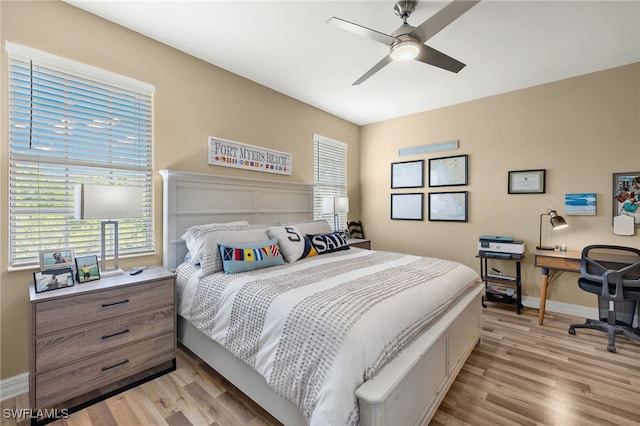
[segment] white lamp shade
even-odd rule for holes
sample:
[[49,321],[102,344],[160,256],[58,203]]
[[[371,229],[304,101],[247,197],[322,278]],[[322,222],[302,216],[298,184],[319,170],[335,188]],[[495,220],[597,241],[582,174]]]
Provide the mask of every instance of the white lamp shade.
[[348,213],[349,211],[349,201],[348,197],[336,197],[334,203],[334,212],[337,213]]
[[327,213],[332,214],[334,213],[334,198],[332,197],[327,197],[323,198],[323,213]]
[[94,185],[81,184],[75,186],[75,219],[111,219],[134,218],[142,216],[142,187]]

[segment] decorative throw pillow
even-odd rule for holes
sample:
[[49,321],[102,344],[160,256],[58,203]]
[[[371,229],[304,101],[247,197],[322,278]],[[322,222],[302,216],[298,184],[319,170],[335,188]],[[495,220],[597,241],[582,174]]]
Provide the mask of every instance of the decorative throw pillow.
[[247,243],[243,244],[237,243],[220,243],[219,245],[224,271],[226,274],[239,273],[284,264],[284,260],[281,254],[277,243],[278,239],[275,238],[261,243]]
[[342,250],[348,250],[349,248],[346,240],[343,235],[338,232],[334,232],[329,234],[313,235],[307,235],[313,246],[319,254],[324,254]]
[[234,221],[236,222],[214,223],[192,226],[187,229],[181,238],[185,240],[189,254],[190,254],[188,261],[193,264],[199,264],[206,245],[206,235],[211,232],[217,231],[223,229],[241,229],[249,227],[249,221]]
[[223,270],[223,266],[220,255],[218,244],[222,242],[227,243],[255,243],[269,240],[269,237],[264,226],[258,226],[247,229],[228,229],[220,230],[208,233],[205,240],[203,253],[200,263],[202,276],[207,275]]
[[314,235],[321,234],[326,234],[334,232],[331,227],[327,221],[323,219],[318,220],[306,221],[302,221],[287,223],[282,223],[279,225],[286,226],[292,226],[299,230],[303,235],[314,234]]
[[270,238],[277,238],[280,249],[286,261],[292,263],[298,260],[308,257],[315,256],[318,254],[316,250],[312,245],[308,238],[295,227],[293,226],[273,226],[266,229]]

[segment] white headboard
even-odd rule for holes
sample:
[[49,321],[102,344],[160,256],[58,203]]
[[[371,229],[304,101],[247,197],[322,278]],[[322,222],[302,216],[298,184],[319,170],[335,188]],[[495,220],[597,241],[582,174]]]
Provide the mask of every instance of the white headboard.
[[313,219],[313,185],[289,182],[235,177],[180,171],[160,170],[163,180],[163,267],[173,271],[182,262],[187,252],[186,246],[181,237],[189,226],[200,224],[246,220],[253,224],[276,224],[282,222],[288,222],[309,220]]

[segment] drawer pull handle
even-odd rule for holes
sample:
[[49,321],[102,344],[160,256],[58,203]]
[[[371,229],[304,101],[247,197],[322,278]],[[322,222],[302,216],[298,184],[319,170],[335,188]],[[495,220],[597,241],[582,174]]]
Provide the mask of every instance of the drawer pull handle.
[[126,359],[122,361],[113,365],[106,367],[102,367],[102,370],[103,372],[119,366],[129,363],[129,361],[130,360]]
[[126,299],[118,302],[102,304],[101,306],[104,307],[108,307],[116,305],[128,303],[129,301],[129,299]]
[[114,333],[106,335],[104,335],[100,338],[105,339],[128,333],[130,330],[128,329],[127,329]]

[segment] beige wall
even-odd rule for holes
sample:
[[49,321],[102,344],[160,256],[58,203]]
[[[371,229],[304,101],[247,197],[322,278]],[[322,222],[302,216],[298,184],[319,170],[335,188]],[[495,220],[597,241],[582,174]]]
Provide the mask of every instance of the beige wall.
[[[361,182],[363,219],[374,249],[394,250],[455,259],[478,269],[477,240],[480,235],[509,235],[525,241],[528,254],[523,265],[523,293],[537,298],[540,290],[540,269],[534,269],[532,252],[538,243],[539,215],[551,207],[563,215],[565,193],[593,192],[597,194],[597,216],[564,216],[570,226],[564,230],[552,232],[547,222],[543,238],[546,245],[565,243],[568,248],[578,250],[590,243],[612,243],[640,248],[640,236],[624,237],[612,234],[612,173],[640,171],[640,63],[618,68],[366,126],[361,130]],[[389,220],[390,202],[390,162],[433,158],[461,154],[469,154],[469,186],[463,187],[423,188],[418,192],[469,191],[469,223],[435,222],[423,222]],[[546,169],[546,194],[507,194],[508,170]],[[576,283],[577,275],[568,273],[550,287],[548,298],[559,302],[596,306],[594,297],[579,290]],[[435,154],[399,157],[397,149],[459,139],[460,149]]]
[[[33,270],[8,272],[6,249],[8,245],[7,188],[8,145],[7,140],[7,90],[5,41],[14,42],[156,85],[154,125],[154,170],[166,169],[185,170],[307,183],[313,183],[313,133],[346,142],[348,146],[348,162],[350,209],[355,218],[359,215],[359,130],[357,126],[151,40],[61,2],[14,2],[0,1],[0,22],[2,46],[1,81],[1,123],[0,202],[0,300],[1,341],[0,352],[0,378],[12,377],[28,370],[29,309],[27,286],[32,279]],[[289,176],[254,172],[207,165],[207,139],[208,135],[293,153],[293,174]],[[155,207],[156,256],[123,260],[124,266],[162,264],[161,179],[156,174]]]

